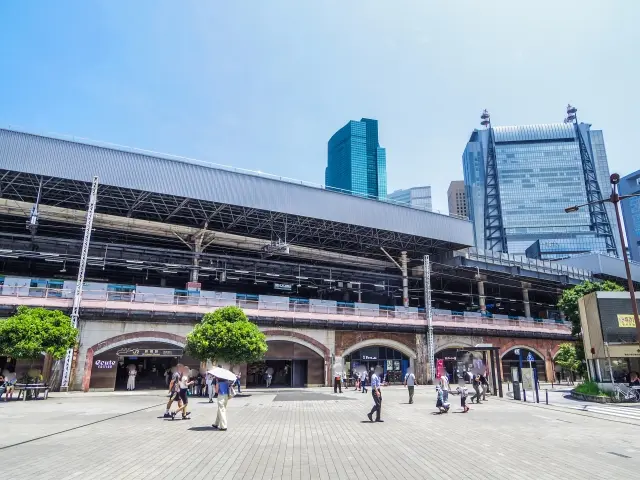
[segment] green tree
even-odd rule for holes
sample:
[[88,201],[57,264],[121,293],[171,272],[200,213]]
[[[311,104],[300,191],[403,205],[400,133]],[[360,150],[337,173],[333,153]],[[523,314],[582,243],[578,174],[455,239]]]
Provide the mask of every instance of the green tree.
[[210,313],[205,314],[201,322],[195,326],[193,331],[187,335],[186,353],[202,361],[212,360],[220,360],[228,362],[233,365],[258,361],[263,357],[267,350],[266,338],[256,325],[249,321],[242,309],[235,307],[224,307]]
[[582,369],[582,363],[578,356],[576,349],[576,345],[572,343],[565,343],[560,345],[554,361],[558,365],[564,369],[570,371],[574,375]]
[[564,291],[558,303],[558,307],[564,314],[567,320],[571,321],[572,327],[572,335],[579,336],[581,332],[581,325],[578,304],[578,300],[587,294],[598,291],[625,291],[622,287],[614,282],[608,281],[600,283],[596,283],[589,281],[584,282]]
[[625,291],[622,287],[614,282],[608,281],[597,283],[589,281],[584,282],[564,291],[558,303],[558,307],[562,311],[566,318],[572,325],[572,334],[576,339],[576,343],[574,346],[576,354],[576,358],[579,363],[578,371],[584,374],[585,367],[584,363],[585,357],[584,347],[581,335],[581,326],[578,302],[580,298],[590,293],[598,291]]
[[55,359],[59,359],[65,356],[67,350],[75,345],[78,332],[72,325],[69,317],[60,311],[41,308],[32,308],[19,306],[16,315],[0,321],[0,352],[11,357],[25,359],[34,359],[45,353],[50,354]]

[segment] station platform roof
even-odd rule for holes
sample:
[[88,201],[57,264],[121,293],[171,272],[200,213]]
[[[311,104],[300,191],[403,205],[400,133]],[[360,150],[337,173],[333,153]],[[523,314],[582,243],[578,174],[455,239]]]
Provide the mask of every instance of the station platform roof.
[[0,197],[25,202],[35,202],[40,188],[40,204],[84,211],[88,202],[92,178],[97,175],[100,184],[97,212],[107,214],[219,231],[265,239],[278,239],[289,243],[365,256],[380,256],[380,246],[395,254],[405,250],[415,258],[424,254],[435,254],[467,247],[473,243],[472,224],[466,220],[410,207],[327,190],[307,183],[244,171],[180,157],[29,133],[0,128]]

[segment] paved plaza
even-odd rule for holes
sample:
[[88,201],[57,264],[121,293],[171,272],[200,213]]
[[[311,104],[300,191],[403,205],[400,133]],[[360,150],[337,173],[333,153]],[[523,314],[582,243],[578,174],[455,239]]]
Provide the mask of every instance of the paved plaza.
[[162,392],[53,394],[47,401],[0,402],[0,462],[3,479],[208,479],[215,478],[238,479],[431,479],[452,478],[485,479],[524,478],[537,479],[634,478],[640,470],[640,410],[633,406],[585,406],[579,402],[551,406],[524,404],[494,397],[481,405],[472,405],[469,414],[460,413],[459,398],[452,395],[452,411],[445,415],[436,415],[434,387],[417,387],[414,405],[408,405],[406,391],[401,387],[383,388],[383,423],[369,423],[365,415],[372,405],[370,394],[361,394],[351,389],[335,396],[330,389],[250,391],[229,401],[229,431],[223,432],[210,428],[217,408],[205,399],[191,398],[192,419],[187,421],[161,419],[166,399]]

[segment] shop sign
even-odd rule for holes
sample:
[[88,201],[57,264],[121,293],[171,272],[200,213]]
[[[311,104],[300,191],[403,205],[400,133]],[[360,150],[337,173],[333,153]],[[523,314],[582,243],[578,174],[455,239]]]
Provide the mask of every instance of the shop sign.
[[456,357],[449,356],[445,356],[444,359],[446,361],[455,361],[457,360]]
[[139,357],[180,357],[184,354],[182,349],[155,349],[133,348],[122,348],[116,352],[118,356]]
[[635,328],[635,323],[634,316],[631,314],[619,314],[617,315],[618,323],[619,327],[624,328]]
[[619,358],[628,357],[626,358],[635,357],[640,357],[640,348],[636,345],[609,345],[609,355],[613,358]]
[[113,360],[95,360],[94,365],[99,369],[110,369],[114,367],[117,363],[117,361]]
[[292,285],[290,284],[278,283],[274,283],[274,289],[278,290],[291,291],[292,289]]
[[362,360],[377,360],[377,357],[374,356],[362,355]]

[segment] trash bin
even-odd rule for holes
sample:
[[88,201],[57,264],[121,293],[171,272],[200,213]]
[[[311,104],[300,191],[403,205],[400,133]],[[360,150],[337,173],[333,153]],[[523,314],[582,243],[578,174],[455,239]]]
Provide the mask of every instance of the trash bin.
[[516,400],[520,401],[521,400],[520,383],[516,381],[514,381],[513,383],[512,381],[513,391],[513,399]]

